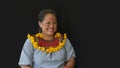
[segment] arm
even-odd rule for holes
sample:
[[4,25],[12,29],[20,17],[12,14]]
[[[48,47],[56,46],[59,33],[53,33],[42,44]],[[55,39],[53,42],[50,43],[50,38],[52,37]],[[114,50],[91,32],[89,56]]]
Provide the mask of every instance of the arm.
[[65,46],[66,52],[66,63],[64,68],[74,68],[75,64],[75,59],[76,57],[74,49],[69,39],[67,39],[66,42]]
[[29,66],[32,66],[33,58],[33,46],[28,38],[25,42],[24,46],[23,46],[22,50],[19,61],[18,63],[21,68],[33,68]]
[[76,59],[72,58],[69,60],[68,61],[65,66],[64,68],[74,68],[75,62],[75,60]]

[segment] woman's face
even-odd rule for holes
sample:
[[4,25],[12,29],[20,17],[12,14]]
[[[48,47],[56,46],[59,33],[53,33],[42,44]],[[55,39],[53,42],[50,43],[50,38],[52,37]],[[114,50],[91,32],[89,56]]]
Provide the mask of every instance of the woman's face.
[[55,31],[56,33],[57,27],[57,21],[55,15],[51,14],[47,14],[44,18],[45,19],[41,22],[39,22],[39,26],[41,27],[43,35],[44,34],[50,36],[54,35]]

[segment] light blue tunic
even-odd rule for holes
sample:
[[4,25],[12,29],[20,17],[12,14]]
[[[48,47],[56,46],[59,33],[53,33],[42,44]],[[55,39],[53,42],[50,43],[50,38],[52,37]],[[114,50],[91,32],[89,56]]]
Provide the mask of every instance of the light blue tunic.
[[71,58],[76,58],[75,52],[71,43],[69,39],[67,37],[65,44],[63,48],[56,52],[49,54],[48,54],[45,52],[38,50],[32,47],[34,46],[32,45],[29,39],[26,40],[23,47],[20,57],[18,64],[19,66],[26,65],[31,65],[32,67],[33,68],[63,68],[65,64],[65,62]]

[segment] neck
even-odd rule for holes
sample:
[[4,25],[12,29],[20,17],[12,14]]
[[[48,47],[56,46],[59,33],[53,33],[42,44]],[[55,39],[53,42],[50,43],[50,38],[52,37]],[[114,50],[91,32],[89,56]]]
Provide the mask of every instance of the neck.
[[43,34],[43,39],[46,40],[51,40],[55,37],[53,35],[49,35]]

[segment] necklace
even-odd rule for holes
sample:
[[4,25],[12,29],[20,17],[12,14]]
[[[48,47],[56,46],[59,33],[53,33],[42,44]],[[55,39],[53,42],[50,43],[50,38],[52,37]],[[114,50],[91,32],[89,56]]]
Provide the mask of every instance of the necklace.
[[[41,44],[41,46],[39,41],[38,43],[35,39],[35,37],[38,38],[41,38],[39,39],[43,40],[43,35],[40,33],[38,33],[34,36],[36,37],[33,36],[29,34],[27,36],[28,39],[30,39],[30,41],[33,45],[34,48],[39,50],[42,51],[46,52],[47,53],[51,53],[59,51],[61,48],[62,50],[62,48],[64,45],[67,37],[66,33],[64,34],[63,39],[63,40],[58,42],[57,44],[56,42],[57,45],[53,47],[53,45],[49,45],[49,47],[46,47]],[[56,40],[62,38],[61,33],[59,33],[57,32],[54,37],[55,37]],[[53,44],[54,44],[54,43],[53,42]]]

